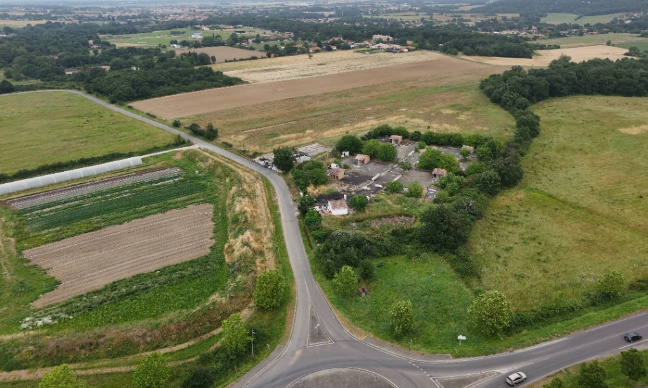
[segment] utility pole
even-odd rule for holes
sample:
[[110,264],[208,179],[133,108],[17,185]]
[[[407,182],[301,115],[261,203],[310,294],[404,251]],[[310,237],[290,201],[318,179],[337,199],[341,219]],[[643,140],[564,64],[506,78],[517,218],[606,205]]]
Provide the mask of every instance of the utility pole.
[[253,347],[254,335],[255,333],[253,329],[251,329],[251,333],[252,337],[251,342],[251,346],[252,358],[254,358],[254,345]]

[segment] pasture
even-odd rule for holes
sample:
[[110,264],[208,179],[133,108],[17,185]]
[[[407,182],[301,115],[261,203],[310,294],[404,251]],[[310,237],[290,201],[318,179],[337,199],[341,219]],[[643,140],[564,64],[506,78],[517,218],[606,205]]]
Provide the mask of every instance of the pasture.
[[112,35],[108,34],[99,36],[102,40],[106,40],[119,47],[126,47],[130,46],[141,47],[157,47],[160,45],[169,45],[171,40],[176,40],[179,42],[183,40],[190,41],[192,34],[199,33],[204,36],[209,35],[219,35],[225,40],[236,31],[246,31],[246,33],[241,35],[250,35],[254,36],[257,34],[264,35],[265,31],[256,29],[248,28],[225,29],[203,30],[195,30],[189,27],[170,30],[164,30],[147,33],[140,33],[124,35]]
[[648,51],[648,38],[637,38],[639,39],[620,43],[616,44],[617,47],[628,49],[633,46],[638,48],[643,51]]
[[577,24],[582,26],[586,24],[589,24],[593,25],[599,23],[608,23],[614,19],[625,15],[625,13],[619,13],[602,15],[584,16],[580,16],[576,14],[562,13],[549,13],[540,19],[542,23],[553,24]]
[[571,36],[562,38],[546,39],[540,40],[537,42],[549,45],[559,45],[562,49],[588,46],[605,45],[609,39],[613,45],[627,42],[642,41],[646,39],[634,34],[624,33],[620,33],[616,34],[600,34],[577,36]]
[[472,252],[482,266],[483,289],[496,289],[504,293],[514,308],[523,311],[551,303],[583,299],[601,277],[612,271],[619,271],[631,282],[646,279],[648,275],[648,191],[648,161],[642,152],[648,144],[648,132],[645,122],[645,112],[648,107],[648,100],[640,98],[583,96],[548,100],[533,107],[541,118],[541,134],[534,142],[523,163],[525,177],[519,186],[500,195],[492,201],[483,220],[477,223],[469,243]]
[[185,53],[187,52],[204,53],[211,57],[216,57],[216,63],[223,63],[227,61],[246,59],[253,57],[265,58],[265,52],[253,50],[249,50],[225,46],[219,46],[215,47],[206,47],[194,49],[182,50],[176,50],[177,54]]
[[0,96],[0,151],[0,173],[11,174],[19,170],[36,168],[41,165],[67,161],[85,157],[94,157],[116,152],[126,153],[143,151],[156,146],[163,146],[174,142],[174,136],[135,119],[130,118],[98,105],[82,97],[69,93],[56,91],[6,95]]

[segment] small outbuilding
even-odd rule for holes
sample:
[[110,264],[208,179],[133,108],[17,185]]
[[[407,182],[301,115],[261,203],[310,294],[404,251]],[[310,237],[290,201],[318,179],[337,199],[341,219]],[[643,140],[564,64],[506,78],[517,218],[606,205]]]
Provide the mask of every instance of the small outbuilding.
[[433,179],[438,179],[442,177],[447,175],[447,171],[444,169],[439,168],[435,168],[432,172],[432,175]]
[[398,135],[391,135],[389,138],[390,142],[393,144],[397,145],[401,144],[402,140],[403,140],[402,136]]
[[344,178],[345,170],[346,169],[338,168],[333,168],[329,173],[329,177],[332,179],[336,180],[340,180]]
[[349,213],[349,208],[345,200],[344,199],[340,199],[338,200],[332,200],[328,201],[328,207],[329,212],[333,215],[348,215]]
[[370,161],[370,156],[368,155],[361,154],[357,154],[355,157],[356,164],[359,165],[365,165],[369,163]]

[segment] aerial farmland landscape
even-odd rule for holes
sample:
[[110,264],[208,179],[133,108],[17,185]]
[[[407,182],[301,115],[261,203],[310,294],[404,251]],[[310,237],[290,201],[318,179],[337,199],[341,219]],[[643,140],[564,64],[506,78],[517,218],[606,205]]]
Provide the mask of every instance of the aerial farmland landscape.
[[509,0],[453,2],[232,2],[198,3],[75,1],[68,4],[37,0],[0,4],[0,337],[0,387],[377,387],[481,388],[514,385],[533,387],[644,387],[648,382],[645,357],[648,347],[648,157],[648,8],[639,0],[589,1]]

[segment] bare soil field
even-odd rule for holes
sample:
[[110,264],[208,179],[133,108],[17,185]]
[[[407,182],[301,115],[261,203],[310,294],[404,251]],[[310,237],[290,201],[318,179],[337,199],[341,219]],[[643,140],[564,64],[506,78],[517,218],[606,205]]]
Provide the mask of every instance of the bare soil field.
[[547,67],[551,61],[559,58],[563,55],[571,57],[573,62],[581,62],[596,58],[606,58],[614,60],[628,57],[623,54],[629,50],[613,46],[601,45],[594,46],[564,48],[552,50],[542,50],[537,52],[541,55],[534,56],[532,59],[520,58],[483,57],[473,56],[464,56],[463,58],[469,60],[493,65],[506,66],[511,66],[518,65],[526,67]]
[[300,78],[260,84],[244,85],[195,92],[163,97],[138,102],[134,102],[132,106],[144,112],[150,113],[166,119],[174,119],[258,104],[369,86],[375,86],[391,82],[407,80],[428,76],[435,76],[439,84],[447,84],[449,80],[455,80],[457,76],[471,74],[483,75],[501,72],[503,69],[433,53],[436,57],[431,60],[397,65],[323,75],[316,77]]
[[253,57],[253,56],[265,58],[265,52],[256,51],[237,48],[226,46],[218,46],[216,47],[205,47],[196,49],[176,50],[177,54],[185,53],[189,52],[204,53],[212,57],[213,55],[216,59],[216,63],[234,60],[245,59]]
[[112,282],[196,258],[209,253],[210,247],[213,243],[213,206],[208,204],[190,206],[184,209],[171,211],[88,233],[24,251],[25,258],[45,269],[49,275],[62,282],[55,290],[43,295],[32,304],[36,307],[43,307],[102,287]]

